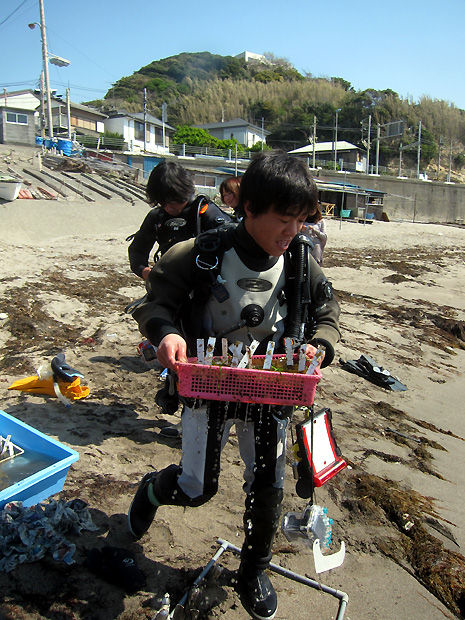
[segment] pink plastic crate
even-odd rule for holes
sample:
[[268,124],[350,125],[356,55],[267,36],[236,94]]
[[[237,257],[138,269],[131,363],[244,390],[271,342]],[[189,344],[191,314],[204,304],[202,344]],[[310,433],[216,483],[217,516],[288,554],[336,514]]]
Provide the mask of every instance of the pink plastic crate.
[[[318,367],[312,375],[296,372],[280,372],[269,370],[261,370],[253,368],[240,369],[227,366],[212,366],[197,364],[197,358],[190,358],[187,363],[177,363],[178,383],[178,391],[181,396],[206,399],[237,402],[309,406],[313,404],[316,386],[322,376]],[[286,359],[286,355],[273,355],[273,364]],[[253,360],[263,366],[264,356],[254,356]],[[297,364],[297,354],[293,360]]]

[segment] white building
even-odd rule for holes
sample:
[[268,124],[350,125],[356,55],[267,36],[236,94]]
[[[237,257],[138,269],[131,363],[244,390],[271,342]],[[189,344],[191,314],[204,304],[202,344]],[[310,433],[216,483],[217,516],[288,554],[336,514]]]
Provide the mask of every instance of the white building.
[[175,128],[149,114],[146,114],[145,125],[145,144],[144,141],[144,113],[128,113],[125,111],[119,111],[110,115],[104,122],[105,130],[121,134],[128,147],[131,152],[139,152],[144,151],[144,145],[146,152],[162,154],[169,152],[169,146],[170,136],[175,132]]
[[221,140],[226,139],[236,139],[238,143],[250,148],[257,142],[261,141],[266,142],[266,137],[271,133],[242,119],[237,118],[229,121],[214,123],[210,123],[193,126],[206,130],[213,136]]
[[265,56],[263,55],[248,51],[245,51],[238,54],[234,57],[245,61],[246,62],[252,61],[266,63],[264,64],[268,64],[268,62]]

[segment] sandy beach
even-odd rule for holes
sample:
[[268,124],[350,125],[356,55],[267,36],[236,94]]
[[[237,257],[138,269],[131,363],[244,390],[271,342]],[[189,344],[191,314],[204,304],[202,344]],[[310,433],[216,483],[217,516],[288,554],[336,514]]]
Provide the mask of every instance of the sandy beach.
[[[160,428],[179,419],[162,415],[153,400],[160,381],[158,371],[145,365],[136,352],[141,338],[134,320],[122,311],[128,302],[143,295],[143,285],[129,270],[125,237],[137,230],[149,206],[138,201],[132,206],[123,201],[91,204],[79,201],[18,200],[0,205],[1,236],[0,245],[0,361],[3,410],[78,451],[81,458],[72,465],[59,499],[84,499],[99,530],[75,537],[75,563],[68,567],[47,558],[0,575],[4,598],[0,605],[1,619],[151,619],[166,591],[174,604],[217,550],[219,537],[240,547],[242,540],[242,468],[234,432],[224,451],[220,493],[206,505],[197,509],[161,508],[151,529],[139,542],[133,542],[126,530],[126,513],[142,474],[180,460],[180,442],[158,436]],[[349,466],[316,492],[316,503],[327,507],[333,522],[332,553],[345,541],[346,558],[342,566],[316,576],[311,550],[289,543],[280,531],[274,546],[274,563],[348,594],[346,620],[445,619],[465,615],[465,518],[463,508],[465,497],[465,379],[465,228],[396,222],[355,223],[329,220],[324,267],[341,303],[341,338],[333,365],[323,370],[314,405],[331,409],[336,440]],[[91,395],[66,409],[56,398],[6,391],[11,382],[31,374],[60,351],[84,376]],[[132,595],[92,573],[83,563],[87,549],[111,544],[131,550],[148,580],[144,589]],[[337,599],[275,574],[272,578],[279,596],[277,619],[337,618]],[[200,618],[247,619],[231,580],[239,559],[228,551],[220,560],[224,572],[210,582],[197,603]],[[338,360],[356,360],[365,353],[409,387],[405,392],[391,392],[344,370]],[[283,511],[303,510],[306,501],[296,495],[290,454]],[[301,421],[303,414],[297,410],[294,421]]]

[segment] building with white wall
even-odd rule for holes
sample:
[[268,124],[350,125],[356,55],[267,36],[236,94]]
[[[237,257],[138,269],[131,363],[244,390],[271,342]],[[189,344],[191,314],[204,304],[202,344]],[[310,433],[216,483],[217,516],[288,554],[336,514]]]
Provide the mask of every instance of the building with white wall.
[[231,120],[217,123],[210,123],[193,126],[206,130],[213,136],[219,139],[236,139],[238,143],[250,148],[256,143],[260,141],[266,142],[266,138],[271,132],[252,124],[240,118],[236,118]]
[[111,114],[104,122],[105,130],[121,134],[128,147],[129,151],[134,152],[138,152],[145,151],[154,153],[163,154],[168,152],[170,138],[175,131],[173,127],[153,116],[149,114],[145,114],[145,142],[144,139],[144,113],[128,113],[125,111],[119,111]]

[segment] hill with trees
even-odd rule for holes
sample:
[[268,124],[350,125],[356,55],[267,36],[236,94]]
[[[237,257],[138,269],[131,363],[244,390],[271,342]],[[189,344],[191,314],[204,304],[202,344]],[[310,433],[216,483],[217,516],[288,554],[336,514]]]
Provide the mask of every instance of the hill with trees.
[[277,58],[271,53],[265,54],[266,62],[252,61],[246,62],[235,57],[201,53],[184,53],[153,62],[129,76],[120,78],[101,100],[87,102],[105,112],[115,109],[125,109],[130,112],[143,111],[145,89],[148,112],[161,118],[161,104],[167,102],[168,124],[185,130],[185,126],[238,118],[243,118],[271,132],[267,139],[268,144],[275,148],[291,149],[308,144],[313,134],[313,123],[316,116],[318,142],[333,140],[336,109],[338,111],[338,139],[349,141],[365,149],[367,136],[367,120],[371,115],[371,141],[375,140],[377,126],[400,120],[404,121],[404,133],[403,137],[380,141],[380,165],[393,166],[398,160],[401,139],[405,165],[414,167],[419,126],[421,120],[421,154],[422,168],[437,168],[440,159],[448,164],[451,158],[452,169],[458,171],[465,165],[465,112],[446,101],[423,97],[417,102],[401,97],[391,89],[379,90],[372,89],[356,90],[342,77],[314,77],[310,74],[301,75],[286,59]]

